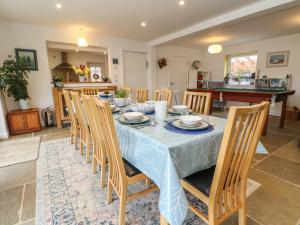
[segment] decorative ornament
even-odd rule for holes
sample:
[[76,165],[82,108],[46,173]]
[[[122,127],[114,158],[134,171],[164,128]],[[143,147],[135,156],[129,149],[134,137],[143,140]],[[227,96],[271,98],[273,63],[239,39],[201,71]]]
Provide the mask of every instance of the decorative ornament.
[[192,64],[192,68],[196,70],[200,70],[199,69],[201,66],[201,62],[198,60],[194,60]]
[[162,58],[158,60],[158,64],[160,69],[161,69],[165,66],[167,65],[167,59],[166,58]]

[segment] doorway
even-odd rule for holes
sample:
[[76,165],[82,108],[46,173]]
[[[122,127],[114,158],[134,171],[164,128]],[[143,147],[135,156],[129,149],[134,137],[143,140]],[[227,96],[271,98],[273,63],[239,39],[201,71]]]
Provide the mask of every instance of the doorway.
[[123,52],[124,70],[124,84],[131,88],[147,88],[147,54],[142,52],[137,52],[125,51]]
[[171,56],[171,60],[170,87],[174,92],[173,104],[182,104],[183,102],[183,98],[185,90],[186,92],[188,81],[188,72],[189,72],[188,68],[189,62],[187,57],[177,56]]

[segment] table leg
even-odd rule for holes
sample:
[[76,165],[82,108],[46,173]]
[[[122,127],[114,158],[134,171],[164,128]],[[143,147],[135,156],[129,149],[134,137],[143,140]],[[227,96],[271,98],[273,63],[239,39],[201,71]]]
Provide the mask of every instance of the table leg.
[[165,219],[161,213],[160,218],[160,225],[169,225],[169,224]]
[[287,104],[287,97],[285,96],[282,102],[282,108],[281,112],[280,121],[279,127],[282,128],[284,128],[285,117]]

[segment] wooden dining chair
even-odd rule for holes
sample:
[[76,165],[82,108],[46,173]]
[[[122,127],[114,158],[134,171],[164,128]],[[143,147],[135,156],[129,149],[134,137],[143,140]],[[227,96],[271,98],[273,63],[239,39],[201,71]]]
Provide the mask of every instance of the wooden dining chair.
[[107,200],[109,204],[112,200],[112,191],[114,190],[118,196],[120,200],[119,211],[119,225],[125,225],[125,209],[127,201],[134,199],[140,196],[152,192],[158,188],[154,185],[150,185],[148,189],[128,195],[128,186],[135,183],[148,179],[145,175],[136,168],[122,157],[116,132],[111,110],[108,102],[93,98],[92,97],[91,101],[96,113],[94,114],[97,126],[97,133],[99,138],[104,137],[103,139],[106,153],[108,158],[109,167],[108,182],[108,189]]
[[91,103],[91,98],[94,98],[94,96],[86,95],[81,95],[81,96],[86,113],[89,126],[93,142],[92,166],[92,172],[95,174],[97,171],[97,166],[99,166],[100,172],[100,185],[101,189],[103,189],[105,185],[107,159],[105,151],[104,143],[103,139],[104,137],[99,138],[97,134],[97,127],[95,119],[95,115],[96,111],[94,111],[92,106]]
[[189,107],[193,112],[203,114],[209,115],[210,113],[211,106],[212,102],[212,94],[208,92],[194,92],[186,91],[184,94],[183,104]]
[[69,90],[64,89],[63,91],[63,95],[65,100],[68,111],[68,113],[71,125],[70,129],[71,137],[71,144],[74,144],[75,141],[75,149],[79,148],[78,147],[78,139],[80,132],[80,130],[76,114],[74,110],[74,107],[71,99],[70,92]]
[[154,98],[155,101],[166,101],[168,102],[168,106],[170,107],[172,103],[172,90],[168,89],[163,89],[161,90],[156,90]]
[[126,93],[126,96],[129,96],[132,90],[130,87],[125,86],[123,89]]
[[87,95],[98,95],[99,92],[101,92],[101,89],[97,88],[82,88],[81,91],[82,94]]
[[86,151],[86,162],[90,162],[91,141],[91,136],[86,113],[84,108],[83,107],[80,96],[79,92],[77,92],[71,91],[70,93],[73,104],[76,111],[76,115],[78,120],[78,122],[80,129],[80,139],[79,143],[80,147],[80,153],[83,154],[84,150],[83,150],[85,145]]
[[142,103],[147,101],[148,99],[148,89],[142,88],[137,88],[136,91],[136,98],[138,102]]
[[239,211],[239,225],[246,225],[246,192],[248,172],[250,167],[252,158],[257,147],[269,109],[270,102],[264,102],[257,105],[246,107],[231,107],[225,129],[218,157],[216,166],[210,168],[191,175],[181,180],[182,187],[208,206],[208,215],[206,215],[190,203],[188,208],[203,220],[210,225],[219,225],[234,213]]

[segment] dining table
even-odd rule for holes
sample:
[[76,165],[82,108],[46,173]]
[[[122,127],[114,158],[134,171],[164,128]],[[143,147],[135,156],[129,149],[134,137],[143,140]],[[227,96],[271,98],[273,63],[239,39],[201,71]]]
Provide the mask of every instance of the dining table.
[[[181,179],[194,173],[214,166],[216,163],[226,123],[226,119],[208,115],[200,115],[204,121],[210,124],[210,128],[208,132],[194,133],[178,132],[166,128],[169,122],[180,117],[168,114],[164,120],[157,120],[155,114],[150,116],[151,122],[146,125],[141,126],[137,125],[129,125],[121,123],[118,119],[126,109],[122,109],[120,113],[114,113],[115,125],[118,138],[123,157],[152,180],[158,186],[160,191],[159,198],[159,208],[162,220],[165,224],[178,225],[182,224],[187,215],[188,207],[188,203],[186,195],[180,183]],[[267,151],[260,142],[257,149],[257,153],[267,153]]]

